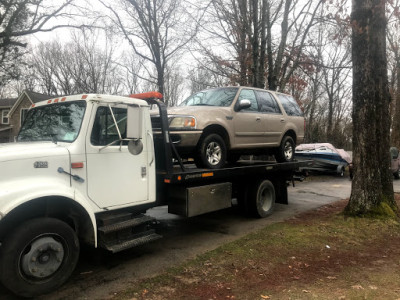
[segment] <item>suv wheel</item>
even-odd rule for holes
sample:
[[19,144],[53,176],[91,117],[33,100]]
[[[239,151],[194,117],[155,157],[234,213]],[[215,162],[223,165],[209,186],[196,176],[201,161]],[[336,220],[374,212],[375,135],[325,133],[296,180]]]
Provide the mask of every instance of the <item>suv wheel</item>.
[[291,136],[285,135],[287,136],[284,136],[279,147],[276,151],[275,158],[278,162],[289,162],[294,160],[295,146],[294,140]]
[[225,164],[227,156],[227,152],[225,143],[223,139],[220,135],[216,134],[210,134],[201,139],[199,146],[197,150],[197,158],[195,158],[195,162],[198,167],[203,167],[212,169],[216,169],[220,168]]

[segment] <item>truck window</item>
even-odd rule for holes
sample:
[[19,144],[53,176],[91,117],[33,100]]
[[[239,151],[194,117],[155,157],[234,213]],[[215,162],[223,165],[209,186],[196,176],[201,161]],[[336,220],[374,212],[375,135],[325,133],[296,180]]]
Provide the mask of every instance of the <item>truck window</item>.
[[[96,146],[104,146],[109,144],[115,141],[119,140],[118,131],[113,120],[109,107],[99,107],[97,110],[92,130],[91,137],[91,143]],[[127,110],[123,108],[117,108],[113,107],[112,110],[118,126],[122,138],[126,138],[127,116]],[[124,141],[124,145],[128,142]],[[115,146],[119,146],[118,142]]]
[[75,101],[73,102],[56,103],[49,105],[39,106],[30,110],[27,114],[25,120],[16,140],[18,141],[36,141],[73,142],[79,134],[86,106],[86,101]]

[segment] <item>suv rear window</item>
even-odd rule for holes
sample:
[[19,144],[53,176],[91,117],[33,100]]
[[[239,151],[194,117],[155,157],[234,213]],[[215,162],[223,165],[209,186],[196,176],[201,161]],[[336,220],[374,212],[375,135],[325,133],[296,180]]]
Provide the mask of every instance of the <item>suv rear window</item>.
[[270,113],[274,113],[281,114],[281,111],[276,101],[270,93],[265,91],[258,91],[257,89],[256,93],[260,102],[261,109],[260,110],[261,112]]
[[278,94],[278,96],[285,111],[287,115],[292,116],[303,116],[303,112],[302,111],[294,99],[294,98],[288,95],[280,94]]

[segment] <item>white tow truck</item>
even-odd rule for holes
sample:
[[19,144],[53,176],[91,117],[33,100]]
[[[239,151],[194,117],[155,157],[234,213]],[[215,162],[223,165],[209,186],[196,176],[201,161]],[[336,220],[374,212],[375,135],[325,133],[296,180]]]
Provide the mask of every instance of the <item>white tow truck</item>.
[[[4,286],[19,296],[30,297],[54,291],[68,279],[77,264],[81,243],[117,252],[161,238],[152,228],[155,220],[145,214],[146,210],[154,206],[167,205],[170,213],[190,217],[230,207],[234,197],[244,211],[259,217],[265,217],[272,213],[275,202],[288,204],[287,184],[293,177],[294,172],[299,166],[298,162],[277,163],[271,162],[243,162],[217,170],[198,169],[190,165],[183,164],[169,137],[167,112],[163,103],[155,98],[160,97],[158,93],[148,93],[129,97],[89,94],[76,95],[51,99],[32,105],[15,143],[0,144],[0,279]],[[149,110],[152,104],[160,110],[161,135],[153,135]]]

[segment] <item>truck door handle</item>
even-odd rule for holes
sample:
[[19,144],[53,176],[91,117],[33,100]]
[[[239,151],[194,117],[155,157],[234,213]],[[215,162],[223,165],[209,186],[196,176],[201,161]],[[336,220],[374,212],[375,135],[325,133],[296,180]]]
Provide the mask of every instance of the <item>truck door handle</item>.
[[285,121],[285,119],[280,119],[280,122],[284,123]]
[[260,117],[256,117],[256,120],[257,122],[262,120],[261,119]]
[[58,173],[63,173],[68,175],[72,177],[72,179],[73,179],[78,182],[83,183],[84,181],[84,179],[77,175],[74,175],[65,171],[62,167],[60,167],[57,169]]
[[[154,160],[154,152],[152,152],[152,157],[150,162],[149,165],[150,166],[153,164]],[[153,138],[152,134],[148,131],[147,132],[148,136],[149,136],[152,143],[153,143]],[[153,149],[151,146],[150,149]]]

